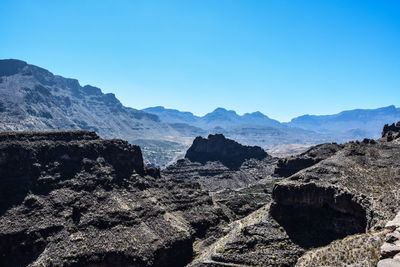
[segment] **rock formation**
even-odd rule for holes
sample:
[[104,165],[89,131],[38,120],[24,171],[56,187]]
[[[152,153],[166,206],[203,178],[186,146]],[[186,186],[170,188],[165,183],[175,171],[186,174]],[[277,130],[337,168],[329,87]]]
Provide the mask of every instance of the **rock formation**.
[[263,150],[259,147],[244,146],[230,139],[226,139],[223,135],[218,134],[216,135],[209,135],[207,140],[201,137],[196,138],[186,154],[185,159],[179,160],[162,171],[162,175],[167,178],[179,179],[188,181],[197,182],[205,189],[213,192],[226,189],[235,189],[248,186],[265,178],[269,178],[272,173],[275,166],[276,159],[271,157]]
[[[399,199],[398,191],[400,178],[400,145],[381,140],[377,142],[353,142],[346,144],[344,148],[332,156],[309,168],[297,173],[285,180],[276,184],[273,191],[274,202],[271,208],[271,213],[285,228],[294,238],[308,246],[324,245],[331,241],[351,234],[365,232],[379,224],[379,221],[390,219],[398,208],[397,204]],[[326,240],[321,239],[322,235]]]
[[210,196],[195,184],[178,181],[161,179],[156,170],[144,166],[140,148],[121,140],[102,140],[94,132],[80,131],[66,131],[62,132],[33,133],[29,132],[0,134],[0,266],[181,266],[192,260],[192,243],[195,238],[206,236],[211,228],[223,224],[227,219],[219,208],[215,207]]
[[400,122],[399,122],[395,124],[394,123],[390,125],[386,124],[384,126],[382,133],[382,138],[386,138],[386,140],[390,142],[392,140],[400,138]]
[[379,261],[377,265],[379,267],[391,267],[400,266],[400,211],[394,219],[388,222],[385,226],[386,233],[385,237],[385,241],[381,247],[380,252],[382,260]]
[[[389,140],[385,137],[377,141],[367,139],[362,142],[351,142],[342,146],[336,145],[333,150],[329,149],[330,144],[324,146],[318,146],[314,149],[321,152],[321,156],[327,153],[318,163],[302,170],[285,179],[278,181],[273,188],[271,205],[262,207],[242,219],[231,224],[229,232],[202,252],[192,264],[204,263],[208,266],[231,265],[290,266],[337,266],[344,264],[359,266],[373,266],[378,263],[380,256],[380,248],[384,241],[385,230],[381,230],[386,222],[394,217],[399,210],[400,170],[400,139]],[[390,250],[397,241],[391,238]],[[384,264],[393,259],[385,259]],[[306,155],[299,155],[300,160]]]
[[255,159],[261,160],[267,157],[268,155],[264,150],[256,146],[244,146],[232,140],[226,138],[221,134],[217,134],[213,135],[209,135],[207,139],[198,136],[193,142],[192,146],[187,151],[185,157],[186,158],[193,162],[199,162],[203,164],[209,161],[218,161],[230,169],[239,169],[245,160],[254,158]]
[[331,156],[343,148],[343,146],[335,143],[327,143],[325,144],[318,145],[311,148],[305,152],[298,155],[293,156],[279,160],[277,164],[277,168],[275,169],[274,173],[280,176],[288,177],[303,169],[307,168]]

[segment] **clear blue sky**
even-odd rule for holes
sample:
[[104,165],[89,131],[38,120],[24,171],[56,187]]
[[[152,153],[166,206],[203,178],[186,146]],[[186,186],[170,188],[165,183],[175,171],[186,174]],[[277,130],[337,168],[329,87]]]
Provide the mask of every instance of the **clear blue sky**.
[[114,92],[124,105],[140,109],[150,106],[160,105],[190,111],[201,115],[221,106],[242,113],[258,110],[273,118],[284,121],[302,114],[331,114],[345,109],[382,107],[392,104],[400,106],[400,1],[370,1],[366,0],[332,1],[325,0],[267,1],[232,0],[132,1],[85,1],[34,1],[0,0],[0,58],[17,58],[45,68],[57,74],[78,79],[82,85],[89,84],[100,87],[105,92]]

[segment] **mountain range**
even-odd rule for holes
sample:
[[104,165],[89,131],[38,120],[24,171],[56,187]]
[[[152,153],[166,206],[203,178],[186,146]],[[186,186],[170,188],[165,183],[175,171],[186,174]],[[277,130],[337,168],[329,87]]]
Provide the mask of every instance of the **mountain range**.
[[292,153],[296,147],[302,149],[311,145],[327,142],[343,142],[355,139],[377,138],[384,124],[400,120],[400,109],[393,106],[368,110],[352,110],[326,116],[306,115],[295,118],[287,123],[282,123],[259,112],[247,113],[239,116],[235,111],[218,108],[204,116],[197,116],[189,112],[184,112],[159,106],[140,110],[124,106],[112,93],[104,94],[99,88],[89,85],[81,86],[77,80],[55,75],[47,70],[16,59],[0,60],[0,131],[52,130],[59,129],[78,129],[93,130],[104,138],[120,138],[141,146],[146,162],[163,167],[181,157],[196,136],[206,136],[210,134],[220,133],[245,145],[258,145],[271,152],[284,147],[283,152]]
[[242,115],[238,115],[235,111],[217,107],[214,111],[203,116],[197,116],[189,112],[182,112],[178,110],[165,108],[161,106],[147,108],[142,110],[158,116],[162,121],[172,123],[184,123],[208,130],[217,130],[221,128],[226,130],[250,127],[271,127],[279,129],[296,128],[310,131],[324,135],[330,135],[333,141],[343,142],[356,139],[371,138],[377,138],[381,135],[380,130],[385,123],[394,122],[400,118],[400,109],[392,105],[390,106],[374,109],[359,109],[344,111],[337,114],[329,115],[305,115],[294,118],[289,122],[283,123],[270,118],[259,111]]

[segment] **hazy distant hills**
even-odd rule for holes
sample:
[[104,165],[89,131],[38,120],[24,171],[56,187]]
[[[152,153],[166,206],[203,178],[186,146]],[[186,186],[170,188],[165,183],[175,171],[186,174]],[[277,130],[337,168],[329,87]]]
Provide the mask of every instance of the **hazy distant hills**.
[[345,111],[335,115],[318,116],[306,115],[294,119],[288,123],[281,123],[259,112],[238,115],[235,111],[219,108],[201,117],[191,113],[162,107],[154,107],[141,110],[123,106],[114,94],[104,94],[99,88],[88,85],[81,86],[77,80],[54,75],[49,71],[22,61],[21,60],[0,60],[0,131],[46,130],[59,129],[83,129],[96,131],[102,138],[121,138],[141,146],[146,159],[160,166],[164,166],[182,156],[196,136],[205,136],[209,134],[220,133],[243,144],[260,146],[268,150],[278,150],[281,155],[295,148],[298,150],[305,146],[326,142],[340,142],[367,137],[374,138],[378,137],[384,124],[400,121],[400,110],[393,106],[372,110],[359,110]]
[[348,111],[344,111],[333,115],[305,115],[292,119],[287,125],[293,127],[297,127],[321,133],[337,136],[343,136],[344,138],[355,139],[363,138],[365,137],[376,138],[380,137],[380,130],[385,123],[391,123],[400,120],[400,109],[392,105],[391,106],[375,109],[357,109]]
[[201,117],[193,115],[191,112],[183,112],[173,109],[167,109],[160,106],[143,109],[146,112],[157,115],[162,121],[172,123],[176,122],[189,124],[206,130],[220,127],[226,129],[251,126],[274,127],[280,127],[281,125],[279,121],[274,120],[263,114],[261,112],[247,113],[243,115],[238,115],[235,111],[222,108],[218,108],[211,112]]
[[[287,138],[297,134],[297,140],[291,140],[291,142],[306,143],[306,139],[315,140],[323,140],[339,142],[343,142],[356,139],[371,138],[378,138],[383,125],[387,123],[392,123],[400,119],[400,109],[392,105],[387,107],[375,109],[360,109],[345,111],[332,115],[304,115],[293,119],[288,123],[281,123],[268,117],[260,112],[248,113],[239,116],[235,111],[218,108],[202,117],[196,116],[189,112],[183,112],[173,109],[168,109],[161,106],[143,109],[143,111],[156,115],[163,121],[168,122],[177,122],[189,124],[209,131],[234,132],[242,136],[246,135],[253,136],[258,132],[261,134],[267,131],[273,136],[278,136],[282,138],[281,143],[287,143]],[[242,140],[243,144],[247,142]]]

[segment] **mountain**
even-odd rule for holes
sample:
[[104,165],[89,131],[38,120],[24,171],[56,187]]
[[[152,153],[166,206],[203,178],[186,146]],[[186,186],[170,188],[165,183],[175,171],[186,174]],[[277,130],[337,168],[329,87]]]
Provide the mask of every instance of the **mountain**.
[[[57,129],[79,129],[92,130],[105,138],[122,138],[134,144],[139,140],[143,143],[164,142],[162,151],[157,150],[161,157],[159,163],[163,165],[175,158],[175,150],[183,144],[191,142],[193,137],[204,133],[204,131],[193,126],[182,124],[170,124],[162,122],[157,116],[146,112],[123,106],[113,93],[104,94],[99,88],[89,85],[81,86],[77,80],[54,75],[45,69],[29,64],[23,61],[10,59],[12,60],[0,60],[0,131],[52,130]],[[150,145],[149,149],[144,149],[146,158],[152,158],[153,152]]]
[[209,113],[201,117],[200,116],[196,116],[189,112],[182,112],[175,109],[170,109],[159,106],[142,109],[144,111],[158,116],[162,121],[170,123],[185,123],[207,130],[215,128],[231,129],[235,128],[251,126],[274,127],[281,127],[279,122],[268,117],[260,112],[248,113],[241,116],[234,111],[225,109],[220,107]]
[[387,123],[392,123],[400,120],[400,109],[392,105],[392,106],[375,109],[358,109],[340,112],[340,113],[332,115],[305,115],[292,119],[287,125],[313,131],[320,133],[329,134],[347,139],[361,139],[366,137],[371,138],[378,138],[380,134],[379,130]]
[[[203,116],[197,116],[189,112],[182,112],[178,110],[159,107],[146,108],[143,111],[156,115],[164,122],[173,123],[179,122],[191,125],[203,129],[209,133],[221,133],[244,144],[259,145],[270,150],[273,146],[285,144],[305,144],[327,142],[344,142],[352,140],[361,140],[365,138],[378,138],[380,134],[380,129],[387,123],[392,123],[400,119],[400,107],[391,106],[375,109],[358,109],[346,111],[331,115],[305,115],[294,118],[288,123],[282,123],[272,119],[260,112],[248,113],[239,116],[235,111],[222,108],[218,108],[211,112]],[[255,136],[262,134],[268,141],[263,140]],[[279,142],[273,141],[275,136],[280,138]]]
[[347,111],[334,115],[319,116],[307,115],[294,119],[288,123],[281,123],[259,112],[238,115],[235,111],[219,108],[201,117],[188,112],[158,107],[141,110],[123,106],[113,93],[105,94],[99,88],[89,85],[81,86],[77,80],[58,76],[44,69],[19,60],[0,60],[0,131],[54,130],[61,129],[79,129],[92,130],[104,138],[123,138],[133,144],[141,145],[146,162],[162,167],[172,163],[183,156],[195,137],[218,133],[246,145],[259,146],[268,151],[279,151],[279,156],[304,151],[311,145],[328,142],[344,142],[355,139],[376,138],[384,124],[399,120],[399,109],[392,106],[374,110],[357,110]]
[[182,112],[178,110],[174,109],[168,109],[161,106],[156,106],[158,107],[152,107],[143,109],[143,112],[144,111],[151,114],[157,115],[162,121],[172,123],[186,123],[194,125],[196,124],[200,117],[193,115],[193,113],[189,112]]

